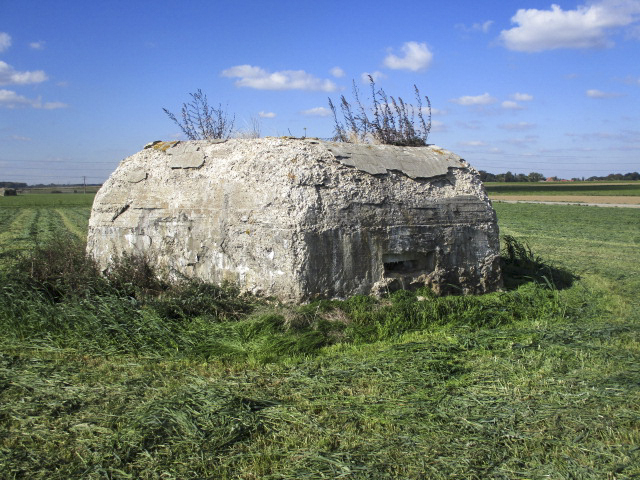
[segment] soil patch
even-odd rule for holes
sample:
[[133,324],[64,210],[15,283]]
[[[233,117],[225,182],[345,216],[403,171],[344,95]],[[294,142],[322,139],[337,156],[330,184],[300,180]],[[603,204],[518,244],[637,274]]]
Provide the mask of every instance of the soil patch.
[[490,195],[491,200],[506,201],[528,201],[551,202],[567,202],[576,203],[599,204],[617,204],[640,205],[640,196],[605,196],[583,195]]

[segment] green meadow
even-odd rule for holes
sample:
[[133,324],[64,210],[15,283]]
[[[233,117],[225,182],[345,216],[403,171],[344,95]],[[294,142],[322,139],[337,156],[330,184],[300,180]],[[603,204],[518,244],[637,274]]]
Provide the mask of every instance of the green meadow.
[[239,294],[232,285],[215,286],[187,280],[174,286],[157,279],[141,259],[124,258],[106,278],[82,254],[91,203],[88,196],[70,204],[55,203],[60,196],[53,194],[32,205],[23,197],[0,199],[0,477],[8,479],[495,479],[631,479],[640,477],[640,246],[640,209],[496,203],[504,243],[505,290],[490,295],[435,297],[427,291],[397,292],[381,299],[364,296],[292,306]]

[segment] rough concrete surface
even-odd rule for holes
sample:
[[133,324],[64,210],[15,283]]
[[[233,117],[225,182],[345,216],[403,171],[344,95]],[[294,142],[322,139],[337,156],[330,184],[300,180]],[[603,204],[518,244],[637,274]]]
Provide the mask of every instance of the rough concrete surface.
[[89,224],[88,250],[105,269],[118,255],[144,253],[154,265],[175,277],[186,275],[213,282],[234,281],[244,290],[298,302],[321,298],[340,298],[355,294],[380,294],[390,290],[428,285],[437,293],[482,293],[494,290],[502,284],[499,265],[499,237],[496,216],[476,171],[455,154],[437,147],[405,147],[342,144],[309,139],[267,138],[259,139],[231,139],[227,141],[154,142],[122,162],[96,195]]

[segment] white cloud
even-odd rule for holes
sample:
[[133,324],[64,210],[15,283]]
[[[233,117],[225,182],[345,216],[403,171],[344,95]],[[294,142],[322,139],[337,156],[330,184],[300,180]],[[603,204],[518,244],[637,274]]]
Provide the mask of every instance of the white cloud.
[[611,47],[613,43],[608,36],[611,29],[627,26],[637,21],[640,13],[640,2],[636,0],[602,0],[598,2],[579,6],[574,10],[563,10],[559,5],[553,4],[550,10],[526,9],[519,9],[510,21],[518,26],[501,32],[500,37],[506,48],[517,51],[534,52],[562,48],[592,48]]
[[532,95],[525,93],[520,93],[518,92],[511,95],[510,96],[513,100],[518,101],[532,101],[534,97]]
[[605,92],[595,89],[590,89],[586,91],[586,96],[590,98],[599,99],[615,98],[618,97],[622,96],[622,94],[613,92]]
[[238,65],[222,71],[221,75],[225,77],[234,78],[239,78],[235,82],[235,86],[252,88],[262,90],[299,90],[322,91],[329,92],[337,90],[337,86],[331,80],[318,78],[302,70],[285,70],[271,73],[260,67],[248,65]]
[[459,145],[464,146],[478,147],[487,145],[485,142],[481,141],[463,141],[458,143]]
[[330,109],[325,107],[316,107],[314,108],[313,108],[301,111],[300,113],[307,116],[318,116],[323,117],[330,116],[332,113]]
[[383,73],[379,71],[376,71],[372,72],[365,72],[361,74],[361,79],[363,83],[368,84],[370,81],[369,77],[370,75],[373,79],[375,83],[379,80],[388,77]]
[[484,22],[480,23],[481,22],[473,23],[470,28],[463,24],[459,24],[455,25],[455,27],[465,32],[470,33],[477,32],[488,33],[491,26],[494,22],[490,20]]
[[36,50],[40,50],[44,49],[45,42],[43,41],[38,41],[36,42],[32,42],[29,44],[30,48]]
[[508,100],[507,101],[503,101],[501,104],[502,108],[506,109],[517,110],[521,110],[525,108],[521,106],[521,105],[514,101]]
[[68,106],[61,102],[48,102],[42,103],[41,98],[34,99],[30,99],[10,90],[0,89],[0,107],[8,108],[29,107],[40,109],[45,109],[49,110],[62,108],[66,108]]
[[491,104],[496,102],[497,100],[488,93],[484,93],[484,94],[476,96],[463,96],[449,101],[460,105],[467,106],[478,106]]
[[426,44],[411,41],[405,43],[401,48],[404,56],[400,57],[390,53],[384,60],[384,65],[391,69],[396,69],[414,71],[418,71],[426,69],[431,63],[433,58],[433,54],[429,50]]
[[345,76],[345,73],[343,69],[337,66],[335,66],[330,70],[330,74],[334,77],[337,78],[341,78]]
[[11,39],[10,35],[4,32],[0,32],[0,52],[2,52],[8,49],[11,45]]
[[32,101],[23,96],[17,94],[16,92],[8,90],[0,89],[0,106],[7,108],[13,108],[21,106],[31,106]]
[[276,117],[276,113],[272,112],[268,112],[260,111],[258,114],[260,118],[274,118]]
[[0,61],[0,85],[11,85],[9,84],[21,85],[45,82],[48,78],[44,71],[30,71],[20,72],[15,70],[8,64],[6,62]]

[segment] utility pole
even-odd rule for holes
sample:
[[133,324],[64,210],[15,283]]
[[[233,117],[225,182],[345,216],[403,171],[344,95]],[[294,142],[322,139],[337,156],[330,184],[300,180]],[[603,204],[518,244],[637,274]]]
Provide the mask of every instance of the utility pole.
[[83,176],[83,193],[86,194],[86,176]]

